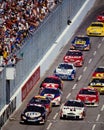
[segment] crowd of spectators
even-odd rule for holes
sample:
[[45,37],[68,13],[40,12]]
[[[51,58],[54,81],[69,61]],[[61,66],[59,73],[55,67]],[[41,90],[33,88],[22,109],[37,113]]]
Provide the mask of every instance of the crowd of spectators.
[[57,3],[62,1],[58,0],[0,0],[0,66],[3,66],[7,65],[13,61],[13,64],[16,63],[15,59],[12,59],[16,57],[17,56],[14,56],[16,51],[20,49],[23,45],[23,41],[26,36],[33,31],[37,30],[36,29],[43,20],[44,20],[48,13],[50,13],[52,8],[54,8]]

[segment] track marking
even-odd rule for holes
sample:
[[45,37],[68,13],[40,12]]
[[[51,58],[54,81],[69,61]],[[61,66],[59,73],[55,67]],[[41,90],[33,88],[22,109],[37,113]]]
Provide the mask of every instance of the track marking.
[[95,56],[96,55],[96,51],[94,51],[93,55]]
[[71,93],[69,93],[66,98],[67,99],[70,97]]
[[79,80],[81,80],[82,76],[81,74],[78,79]]
[[92,59],[91,60],[90,58],[89,63],[91,63]]
[[84,73],[87,69],[87,68],[86,66],[83,70]]
[[99,44],[98,47],[99,49],[101,46],[101,44]]
[[92,127],[92,130],[94,130],[96,126],[96,125],[95,123]]
[[52,125],[52,123],[49,123],[48,128],[47,126],[47,130],[49,130]]
[[58,113],[56,113],[53,118],[55,121],[56,117],[57,119]]
[[63,107],[64,103],[62,103],[60,107],[60,109]]
[[102,112],[104,109],[104,104],[101,109]]
[[71,89],[75,89],[77,85],[78,84],[74,84],[73,88]]
[[104,38],[101,40],[104,41]]
[[100,116],[100,114],[98,114],[96,120],[97,122],[99,120]]

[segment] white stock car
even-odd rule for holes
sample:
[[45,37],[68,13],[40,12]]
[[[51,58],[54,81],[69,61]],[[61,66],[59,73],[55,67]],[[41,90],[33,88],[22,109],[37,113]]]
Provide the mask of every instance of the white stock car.
[[75,68],[74,64],[70,63],[59,63],[59,64],[54,71],[54,75],[59,77],[64,80],[74,80],[75,79],[76,71],[76,66]]
[[86,110],[85,105],[82,101],[74,100],[70,100],[66,101],[64,105],[62,107],[60,111],[60,119],[84,119],[86,114]]

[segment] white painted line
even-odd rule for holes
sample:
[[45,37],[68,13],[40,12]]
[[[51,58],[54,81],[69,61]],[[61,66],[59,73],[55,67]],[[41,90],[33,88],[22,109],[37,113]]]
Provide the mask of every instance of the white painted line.
[[101,109],[102,112],[104,109],[104,104]]
[[63,107],[64,103],[62,103],[62,106],[61,104],[60,109]]
[[71,93],[69,93],[66,98],[67,99],[70,97]]
[[98,47],[99,49],[101,46],[101,44],[99,44]]
[[52,123],[49,123],[48,128],[47,126],[47,130],[49,130],[52,125]]
[[100,116],[100,114],[98,114],[96,120],[97,122],[99,120]]
[[87,69],[87,67],[84,67],[83,71],[84,73]]
[[96,51],[94,51],[93,55],[96,55]]
[[101,40],[104,41],[104,38]]
[[92,130],[94,130],[96,126],[96,124],[94,124],[92,128]]
[[79,80],[81,80],[82,76],[81,74],[78,79]]
[[89,63],[91,63],[92,59],[91,60],[90,58]]
[[74,84],[73,88],[71,89],[75,89],[77,85],[78,84]]
[[58,114],[57,112],[53,118],[55,120],[57,118]]

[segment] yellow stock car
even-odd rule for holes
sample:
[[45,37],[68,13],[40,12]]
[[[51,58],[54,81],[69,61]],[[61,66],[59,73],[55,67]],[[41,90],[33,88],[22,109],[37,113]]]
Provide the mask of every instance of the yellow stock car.
[[102,22],[92,22],[88,28],[87,27],[87,32],[86,32],[88,36],[104,36],[104,23]]
[[100,94],[104,94],[104,79],[102,78],[93,78],[90,82],[88,86],[88,87],[96,89]]
[[92,78],[103,78],[104,80],[104,66],[98,66],[95,70],[92,75]]

